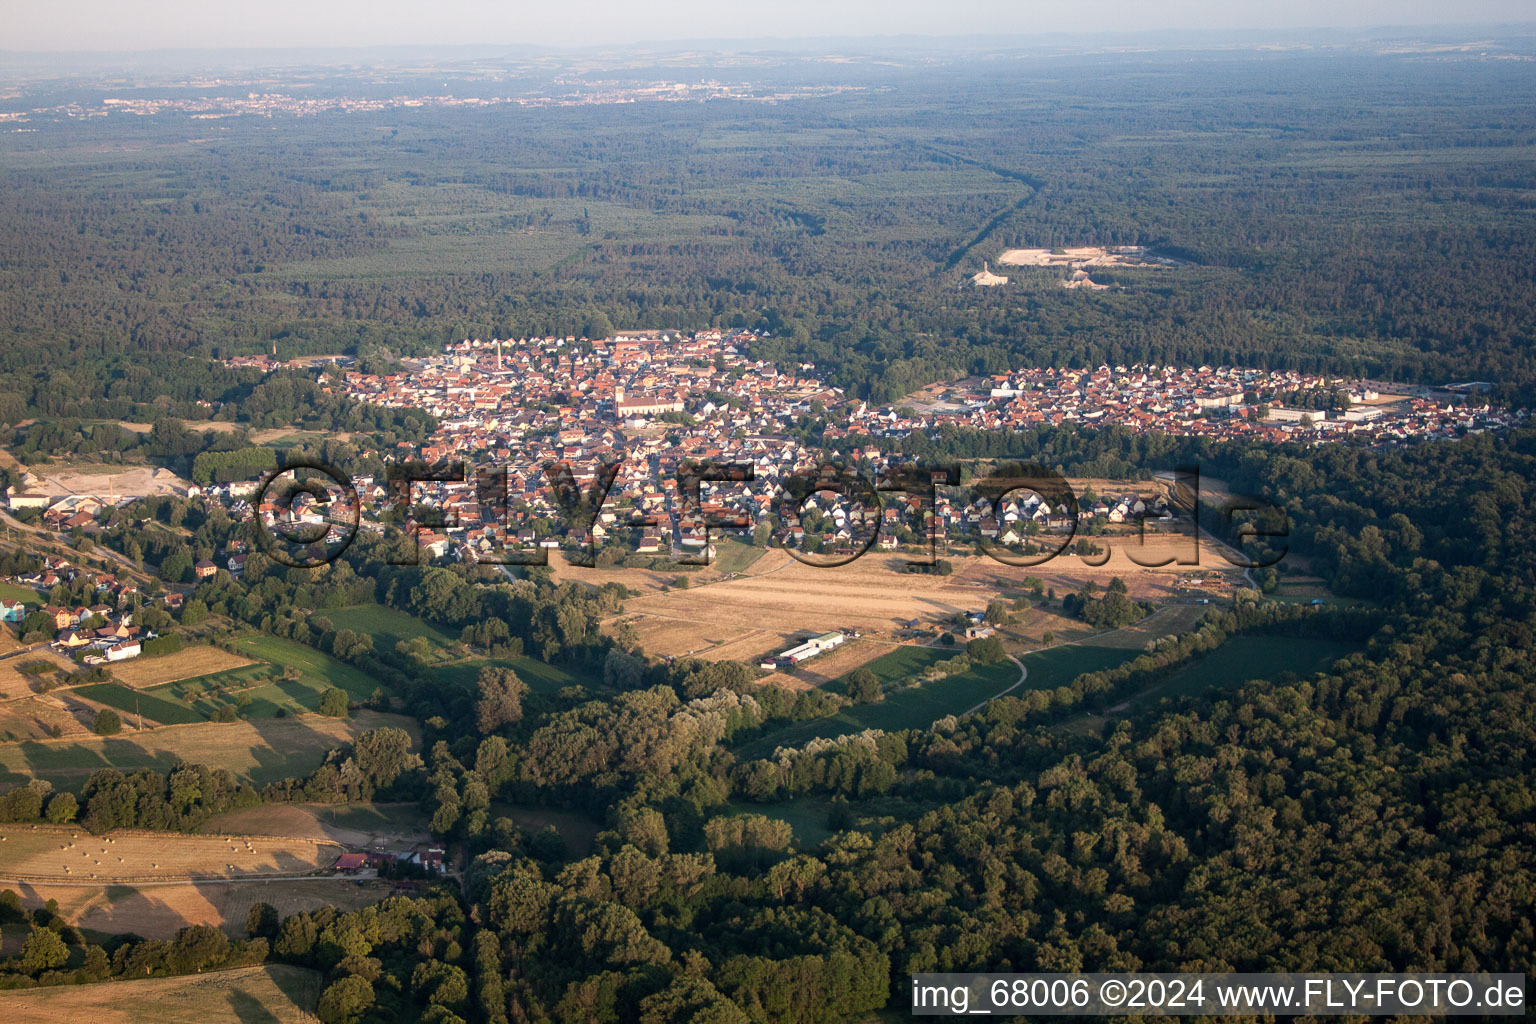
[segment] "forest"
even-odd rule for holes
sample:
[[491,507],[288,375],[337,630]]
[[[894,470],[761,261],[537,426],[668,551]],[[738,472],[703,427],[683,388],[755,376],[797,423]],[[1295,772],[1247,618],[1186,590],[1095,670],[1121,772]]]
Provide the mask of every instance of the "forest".
[[[1152,52],[1132,59],[1066,58],[1050,69],[987,63],[934,76],[899,64],[861,91],[773,106],[736,103],[331,115],[269,124],[230,118],[216,137],[189,141],[192,125],[175,117],[48,122],[0,143],[0,424],[30,416],[187,417],[251,388],[248,371],[203,370],[197,360],[241,353],[413,353],[461,338],[735,324],[771,332],[758,356],[815,362],[836,385],[885,402],[937,379],[1027,365],[1092,366],[1106,361],[1289,367],[1426,383],[1486,379],[1505,397],[1529,398],[1536,375],[1528,342],[1536,301],[1532,212],[1535,83],[1513,62],[1447,62],[1359,55],[1184,60]],[[1061,271],[996,266],[1004,247],[1139,244],[1186,263],[1176,269],[1095,271],[1106,292],[1061,289]],[[985,259],[1011,276],[1002,288],[959,288]],[[273,405],[253,399],[240,418],[259,423]]]

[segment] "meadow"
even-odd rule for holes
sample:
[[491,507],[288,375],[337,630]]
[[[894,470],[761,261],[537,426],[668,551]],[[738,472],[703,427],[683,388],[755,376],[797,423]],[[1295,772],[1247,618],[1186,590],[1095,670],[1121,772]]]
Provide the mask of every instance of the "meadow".
[[1234,637],[1212,652],[1185,665],[1136,696],[1131,702],[1142,704],[1168,698],[1200,696],[1212,688],[1233,688],[1251,680],[1273,680],[1286,673],[1306,676],[1328,669],[1335,661],[1359,650],[1359,646],[1348,642],[1319,639],[1301,641],[1285,637],[1253,635]]
[[0,785],[8,786],[35,778],[46,779],[59,788],[77,789],[94,770],[110,767],[126,772],[146,767],[164,773],[181,760],[221,767],[257,785],[312,773],[330,749],[353,741],[360,732],[383,726],[400,727],[419,739],[417,722],[404,716],[358,710],[345,720],[313,715],[223,723],[204,722],[137,732],[130,727],[114,738],[91,736],[0,744]]

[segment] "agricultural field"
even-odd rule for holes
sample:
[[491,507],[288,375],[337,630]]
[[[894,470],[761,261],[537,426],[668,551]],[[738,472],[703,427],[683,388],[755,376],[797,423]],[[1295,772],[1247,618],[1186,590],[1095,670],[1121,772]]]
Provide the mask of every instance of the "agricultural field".
[[125,724],[131,727],[137,725],[141,718],[147,725],[186,725],[205,721],[205,716],[183,704],[164,699],[150,692],[141,692],[116,683],[102,683],[75,687],[71,693],[75,697],[116,709],[123,715]]
[[337,844],[325,840],[201,835],[178,835],[171,841],[162,833],[121,830],[97,837],[80,827],[20,824],[0,826],[1,872],[15,880],[100,882],[232,878],[261,875],[304,874],[329,867],[343,850]]
[[53,738],[56,729],[59,737],[90,735],[90,731],[73,709],[77,706],[84,707],[83,703],[69,698],[69,692],[24,697],[0,701],[0,744]]
[[62,917],[94,938],[129,932],[151,939],[171,939],[180,928],[198,924],[217,927],[236,937],[244,936],[248,911],[255,902],[267,902],[285,916],[330,905],[349,911],[379,902],[390,894],[392,883],[338,876],[290,878],[258,877],[235,880],[130,884],[26,883],[10,885],[28,908],[43,907],[49,899],[56,900]]
[[78,667],[70,659],[44,645],[23,650],[18,648],[7,656],[0,659],[0,700],[33,694],[35,678],[18,671],[20,666],[41,662],[54,666],[54,671],[59,673],[74,672]]
[[[1093,581],[1102,589],[1115,577],[1124,579],[1132,597],[1158,601],[1181,600],[1188,596],[1178,583],[1187,570],[1174,565],[1148,570],[1131,562],[1126,552],[1140,545],[1136,537],[1100,537],[1093,540],[1106,546],[1110,560],[1101,567],[1086,566],[1080,558],[1063,556],[1034,569],[1012,567],[980,555],[950,555],[956,571],[948,577],[906,573],[907,555],[871,552],[851,564],[834,568],[808,567],[777,548],[763,553],[746,572],[731,579],[699,579],[686,589],[654,590],[637,581],[639,595],[626,601],[624,613],[605,624],[611,630],[620,620],[632,624],[644,649],[651,655],[749,659],[771,650],[776,640],[799,632],[854,628],[872,638],[895,638],[903,622],[914,619],[930,627],[941,626],[956,613],[981,610],[998,593],[1018,592],[1027,578],[1037,578],[1060,596]],[[1210,597],[1228,594],[1243,576],[1218,555],[1219,546],[1207,540],[1200,547],[1201,566],[1213,570]],[[1136,554],[1144,559],[1193,551],[1190,539],[1150,543]],[[1047,613],[1035,613],[1043,622],[1026,624],[1037,634],[1049,628],[1066,640],[1089,632],[1066,621],[1044,622]],[[626,570],[608,573],[623,583]]]
[[384,726],[400,727],[419,739],[419,729],[413,718],[359,709],[346,720],[310,714],[285,718],[175,726],[139,732],[130,728],[114,737],[78,736],[61,739],[0,744],[0,786],[42,777],[60,788],[78,789],[92,771],[111,766],[126,772],[148,767],[164,773],[181,760],[225,768],[256,785],[311,773],[331,749],[354,740],[363,731]]
[[220,1019],[268,1024],[310,1024],[323,986],[323,976],[310,970],[275,963],[185,976],[0,992],[0,1017],[32,1024],[72,1024],[84,1020],[97,1024],[203,1024]]
[[361,803],[348,805],[301,804],[268,804],[227,812],[213,817],[199,830],[216,834],[281,836],[337,842],[349,847],[387,850],[410,849],[430,838],[427,829],[428,819],[417,804],[387,804]]
[[474,688],[480,670],[487,666],[509,667],[535,692],[552,694],[568,686],[595,686],[601,683],[601,674],[589,675],[578,668],[566,665],[548,664],[531,657],[512,658],[471,658],[427,670],[430,676],[444,685],[460,687],[469,690]]
[[146,688],[237,669],[254,664],[252,660],[210,645],[198,644],[168,655],[154,656],[142,656],[112,665],[111,672],[118,681],[132,688]]

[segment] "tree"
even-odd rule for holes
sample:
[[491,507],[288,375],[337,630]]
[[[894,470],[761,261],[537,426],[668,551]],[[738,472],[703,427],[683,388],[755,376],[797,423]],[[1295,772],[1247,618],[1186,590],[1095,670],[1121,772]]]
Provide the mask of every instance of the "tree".
[[846,692],[849,698],[858,703],[873,703],[883,700],[883,694],[878,677],[868,668],[859,668],[849,673],[846,679]]
[[389,787],[402,773],[421,766],[421,759],[411,752],[411,737],[405,730],[394,727],[381,727],[364,732],[357,739],[354,749],[354,757],[359,768],[378,788]]
[[326,988],[319,999],[316,1012],[322,1024],[354,1024],[374,1003],[374,993],[372,985],[365,979],[356,975],[349,975],[338,980]]
[[246,921],[246,930],[250,936],[255,937],[271,938],[277,936],[279,925],[279,916],[275,908],[270,904],[258,901],[252,904],[248,911]]
[[971,640],[967,645],[967,653],[971,660],[979,664],[994,664],[1003,660],[1006,656],[1006,652],[1000,639],[994,636]]
[[161,563],[159,573],[160,578],[171,583],[181,582],[191,574],[193,567],[193,560],[189,551],[184,546],[178,548],[169,554]]
[[477,679],[479,695],[476,705],[477,726],[482,734],[488,734],[506,725],[518,723],[523,717],[523,700],[528,692],[528,686],[509,668],[487,666],[481,669]]
[[46,815],[49,822],[56,824],[66,824],[74,820],[79,810],[77,798],[71,793],[66,792],[55,794],[48,803]]
[[644,681],[645,661],[639,656],[631,654],[618,648],[612,648],[605,659],[603,672],[605,685],[620,690],[629,690],[642,686]]
[[1009,625],[1013,620],[1012,612],[1009,604],[1003,599],[993,599],[988,604],[984,617],[986,622],[995,626]]
[[25,942],[21,952],[19,966],[22,972],[34,976],[43,971],[59,968],[67,962],[69,954],[64,942],[57,933],[47,928],[34,927]]
[[105,736],[117,735],[121,730],[122,724],[119,714],[111,708],[103,708],[98,711],[93,722],[92,729],[96,735]]
[[343,689],[332,687],[323,692],[318,707],[320,713],[329,717],[342,718],[348,717],[350,705],[350,700],[348,695]]

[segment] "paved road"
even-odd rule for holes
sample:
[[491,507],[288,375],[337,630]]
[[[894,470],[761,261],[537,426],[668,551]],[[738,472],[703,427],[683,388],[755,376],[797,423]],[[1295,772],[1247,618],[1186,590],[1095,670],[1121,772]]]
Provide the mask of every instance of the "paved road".
[[1021,687],[1027,679],[1028,671],[1020,659],[1012,655],[1006,655],[1018,668],[1020,673],[1018,680],[1008,687],[977,705],[961,713],[961,717],[976,712],[992,701],[1004,696]]
[[[75,556],[81,558],[100,557],[119,563],[128,575],[141,582],[146,581],[149,577],[144,571],[124,555],[104,545],[94,545],[92,552],[82,554],[76,551]],[[4,511],[0,511],[0,523],[12,529],[31,534],[44,536],[52,540],[62,541],[61,535],[43,528],[29,525],[16,519]]]

